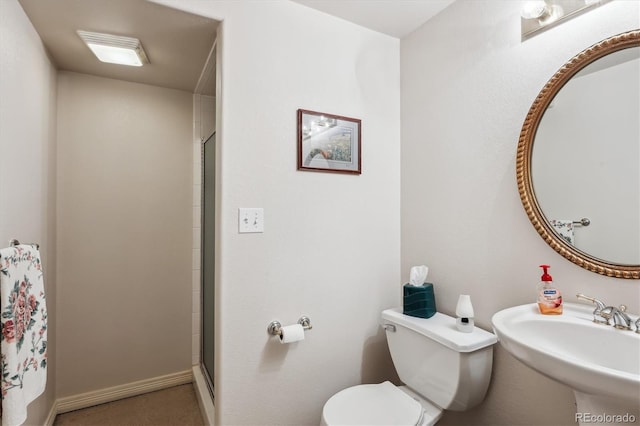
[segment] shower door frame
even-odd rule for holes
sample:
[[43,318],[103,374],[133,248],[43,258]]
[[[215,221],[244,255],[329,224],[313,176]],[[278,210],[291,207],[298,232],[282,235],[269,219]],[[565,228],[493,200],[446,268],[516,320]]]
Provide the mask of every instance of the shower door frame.
[[[201,164],[202,168],[201,172],[202,176],[201,199],[201,263],[200,286],[200,367],[212,399],[214,401],[214,385],[213,381],[214,375],[214,365],[211,366],[212,371],[209,371],[205,363],[204,345],[205,333],[204,319],[205,315],[205,293],[204,289],[205,281],[205,269],[206,265],[205,258],[205,222],[205,147],[209,141],[213,146],[213,161],[214,170],[212,171],[213,201],[213,212],[208,213],[214,215],[210,224],[214,229],[214,233],[211,250],[214,257],[214,261],[210,264],[214,267],[212,273],[213,283],[212,294],[215,298],[215,154],[215,143],[216,132],[214,131],[209,137],[201,142]],[[215,365],[215,346],[214,323],[211,327],[212,335],[208,337],[212,338],[214,363]],[[215,299],[214,300],[214,309],[215,307]]]

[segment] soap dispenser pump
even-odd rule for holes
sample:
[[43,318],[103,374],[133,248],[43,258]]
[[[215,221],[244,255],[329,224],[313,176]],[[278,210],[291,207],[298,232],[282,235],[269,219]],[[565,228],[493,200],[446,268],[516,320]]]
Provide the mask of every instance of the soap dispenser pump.
[[459,331],[469,333],[473,332],[474,326],[474,312],[472,304],[471,305],[470,295],[460,295],[458,301],[456,308],[456,325]]

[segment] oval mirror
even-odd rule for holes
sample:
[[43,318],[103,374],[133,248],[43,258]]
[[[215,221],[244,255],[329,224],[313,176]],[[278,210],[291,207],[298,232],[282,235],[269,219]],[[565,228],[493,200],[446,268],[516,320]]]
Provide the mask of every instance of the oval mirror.
[[521,201],[535,229],[550,246],[567,259],[588,270],[611,277],[640,279],[640,30],[635,30],[606,39],[590,47],[569,60],[546,84],[533,103],[526,117],[520,134],[516,163],[517,180]]

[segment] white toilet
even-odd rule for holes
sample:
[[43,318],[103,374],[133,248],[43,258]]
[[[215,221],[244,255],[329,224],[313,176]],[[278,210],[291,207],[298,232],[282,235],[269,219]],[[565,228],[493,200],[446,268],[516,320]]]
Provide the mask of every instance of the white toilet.
[[406,386],[396,386],[389,382],[354,386],[336,393],[324,405],[322,415],[322,426],[347,425],[383,425],[387,426],[416,425],[425,426],[434,424],[440,419],[443,410],[464,411],[478,404],[484,399],[490,380],[492,365],[493,345],[498,341],[495,335],[476,327],[472,333],[460,332],[456,327],[456,319],[440,313],[426,319],[403,315],[401,309],[389,309],[382,312],[381,323],[385,329],[390,352],[399,377]]

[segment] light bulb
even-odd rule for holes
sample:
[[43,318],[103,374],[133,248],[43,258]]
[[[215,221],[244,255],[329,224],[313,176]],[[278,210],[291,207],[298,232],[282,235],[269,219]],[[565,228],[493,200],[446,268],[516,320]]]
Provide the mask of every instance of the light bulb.
[[524,2],[521,13],[521,17],[525,19],[536,19],[541,17],[548,11],[546,2],[543,0],[529,0]]

